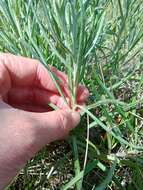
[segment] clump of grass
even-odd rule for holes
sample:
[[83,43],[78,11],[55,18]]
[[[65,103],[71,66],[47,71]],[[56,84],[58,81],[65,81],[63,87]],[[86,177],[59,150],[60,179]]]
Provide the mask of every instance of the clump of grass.
[[60,62],[64,65],[65,71],[67,73],[68,77],[69,88],[71,93],[71,107],[74,109],[76,105],[77,88],[79,84],[83,79],[85,75],[86,66],[91,53],[94,48],[95,50],[95,45],[98,44],[99,40],[102,36],[101,32],[103,27],[105,14],[104,15],[105,10],[103,8],[92,8],[96,4],[89,1],[57,1],[49,1],[45,2],[43,0],[39,5],[40,9],[42,9],[43,13],[44,19],[39,19],[41,15],[34,14],[36,18],[42,34],[45,38],[46,41],[49,45],[53,53],[58,57]]
[[[74,188],[81,189],[83,185],[83,189],[123,189],[127,188],[142,189],[143,184],[141,182],[143,177],[142,170],[142,144],[143,140],[142,123],[142,87],[143,83],[142,72],[142,43],[143,37],[142,24],[143,15],[142,10],[143,4],[141,0],[135,0],[131,1],[127,0],[83,0],[49,0],[35,1],[33,0],[25,2],[22,0],[1,0],[0,5],[0,49],[3,51],[9,51],[16,54],[20,54],[40,59],[48,70],[63,99],[65,97],[55,77],[46,63],[50,63],[67,73],[71,98],[71,109],[81,108],[87,116],[82,117],[80,126],[86,126],[77,128],[74,132],[73,138],[69,140],[73,157],[73,165],[74,177],[66,184],[59,189],[69,189]],[[85,84],[89,89],[91,94],[88,105],[84,108],[78,106],[76,100],[77,88],[80,83]],[[44,170],[44,175],[39,184],[39,189],[44,186],[46,179],[46,172],[49,171],[48,179],[54,175],[55,165],[50,169]],[[63,157],[57,163],[60,169]],[[36,179],[33,177],[32,185],[34,186]],[[31,185],[29,181],[24,187],[28,187]],[[25,170],[25,177],[28,170],[29,165]],[[44,156],[40,154],[39,159]]]

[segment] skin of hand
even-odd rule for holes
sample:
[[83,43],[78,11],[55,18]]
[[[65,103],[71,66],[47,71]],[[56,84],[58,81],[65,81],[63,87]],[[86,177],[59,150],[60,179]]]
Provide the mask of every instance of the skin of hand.
[[[30,159],[45,145],[53,141],[62,139],[67,136],[72,129],[80,122],[80,116],[78,112],[72,112],[70,108],[65,105],[45,67],[37,60],[22,57],[4,53],[0,53],[0,190],[7,186],[17,173],[26,163]],[[58,78],[63,81],[60,85],[66,97],[70,100],[67,81],[67,76],[53,67],[50,68]],[[84,86],[79,86],[77,94],[77,103],[84,104],[89,94],[88,90]],[[48,106],[49,101],[59,107],[59,109],[55,111],[51,110]]]

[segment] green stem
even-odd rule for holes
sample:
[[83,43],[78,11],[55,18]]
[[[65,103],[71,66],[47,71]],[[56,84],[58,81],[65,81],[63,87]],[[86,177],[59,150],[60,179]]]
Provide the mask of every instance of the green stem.
[[[72,136],[73,151],[74,155],[74,164],[75,176],[79,175],[80,173],[80,164],[78,151],[77,142],[76,136]],[[77,190],[81,190],[81,180],[80,180],[76,182],[76,188]]]

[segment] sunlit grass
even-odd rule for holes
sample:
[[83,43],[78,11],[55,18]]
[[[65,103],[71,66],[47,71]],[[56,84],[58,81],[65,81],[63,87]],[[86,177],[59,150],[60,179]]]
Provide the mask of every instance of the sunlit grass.
[[[142,189],[143,173],[142,159],[143,143],[142,117],[143,113],[142,107],[143,83],[142,71],[143,67],[142,40],[143,42],[143,12],[142,14],[143,2],[140,0],[83,0],[47,0],[38,1],[30,0],[26,2],[22,0],[2,0],[0,3],[0,50],[37,58],[44,64],[51,76],[62,97],[66,100],[56,78],[50,70],[48,63],[67,73],[71,98],[71,108],[74,109],[77,107],[81,109],[83,114],[79,127],[73,132],[72,137],[68,141],[71,146],[70,152],[73,156],[73,177],[66,183],[63,181],[59,188],[66,190],[74,186],[74,189],[103,189],[107,188],[112,189],[116,188],[123,189],[127,188]],[[79,106],[76,101],[77,87],[82,83],[88,87],[90,94],[88,105],[84,108]],[[39,183],[39,188],[43,187],[47,180],[53,177],[54,170],[55,171],[54,165],[51,169],[47,168],[46,172],[49,172],[48,179],[46,173]],[[29,183],[24,182],[24,188],[32,186],[35,187],[35,182],[39,179],[33,177]],[[61,158],[56,162],[60,169],[64,164]],[[24,176],[28,175],[27,173],[31,163],[26,167]],[[40,154],[36,161],[35,165],[44,156]],[[90,133],[86,136],[86,129]],[[119,174],[125,171],[123,175]],[[126,176],[129,175],[130,179]]]

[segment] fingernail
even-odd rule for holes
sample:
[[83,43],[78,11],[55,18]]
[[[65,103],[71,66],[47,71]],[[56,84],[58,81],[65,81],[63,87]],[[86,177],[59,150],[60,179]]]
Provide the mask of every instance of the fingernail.
[[89,96],[89,91],[85,86],[81,85],[79,88],[81,92],[81,95],[83,99],[87,99]]
[[87,88],[85,88],[83,92],[84,96],[88,98],[89,96],[89,92]]

